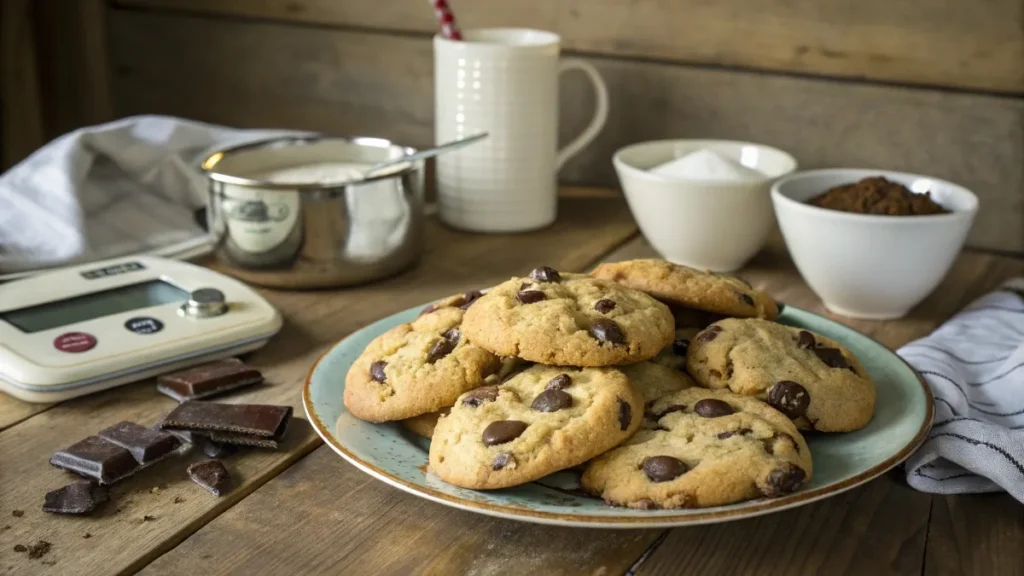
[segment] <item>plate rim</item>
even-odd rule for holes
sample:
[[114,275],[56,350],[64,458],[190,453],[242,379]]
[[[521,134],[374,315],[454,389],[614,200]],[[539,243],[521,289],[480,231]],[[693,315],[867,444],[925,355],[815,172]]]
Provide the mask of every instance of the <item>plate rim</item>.
[[811,490],[797,492],[780,498],[764,499],[758,504],[740,508],[718,507],[723,509],[695,512],[691,509],[686,514],[650,516],[602,516],[530,510],[517,507],[469,500],[450,495],[430,487],[413,483],[394,475],[359,457],[342,445],[314,410],[310,389],[313,374],[324,359],[337,348],[386,319],[414,308],[405,309],[380,319],[350,334],[323,352],[311,366],[303,382],[302,395],[303,407],[308,420],[320,438],[337,453],[354,466],[378,480],[403,491],[437,503],[468,511],[507,519],[552,525],[607,529],[681,527],[724,522],[749,518],[789,509],[836,495],[862,485],[881,476],[903,462],[924,443],[934,420],[934,396],[926,382],[916,369],[894,351],[874,338],[854,328],[796,306],[786,306],[840,325],[879,345],[909,369],[924,393],[926,404],[926,416],[913,439],[892,456],[870,468],[840,482]]

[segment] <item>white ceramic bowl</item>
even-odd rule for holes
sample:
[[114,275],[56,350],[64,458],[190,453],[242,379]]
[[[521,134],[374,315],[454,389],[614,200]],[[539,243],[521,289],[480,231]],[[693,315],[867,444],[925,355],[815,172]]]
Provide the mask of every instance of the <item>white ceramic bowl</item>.
[[[901,317],[933,291],[945,275],[963,245],[978,208],[978,199],[971,191],[950,182],[925,176],[880,170],[850,169],[827,169],[796,173],[775,183],[772,188],[772,198],[782,233],[789,251],[803,278],[831,311],[848,317],[870,319],[889,319]],[[833,187],[873,176],[880,176],[902,184],[914,192],[930,192],[935,201],[951,212],[947,214],[920,216],[867,215],[837,211],[809,205],[805,202]]]
[[[692,267],[720,272],[735,271],[760,250],[774,224],[769,190],[774,180],[795,170],[797,164],[793,157],[783,151],[759,144],[718,140],[664,140],[634,144],[621,149],[613,155],[613,163],[633,215],[647,240],[667,260]],[[649,170],[663,163],[702,149],[710,150],[764,174],[765,180],[754,182],[727,182],[712,180],[679,180],[651,174]]]

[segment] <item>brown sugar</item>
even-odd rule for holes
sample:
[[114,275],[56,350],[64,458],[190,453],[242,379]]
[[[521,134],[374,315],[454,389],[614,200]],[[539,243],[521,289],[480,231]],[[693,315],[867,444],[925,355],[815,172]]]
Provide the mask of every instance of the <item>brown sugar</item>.
[[808,203],[815,206],[833,210],[865,214],[901,216],[930,215],[948,213],[948,211],[932,200],[929,193],[914,193],[901,184],[887,180],[883,177],[873,177],[863,179],[855,183],[835,187],[812,199]]

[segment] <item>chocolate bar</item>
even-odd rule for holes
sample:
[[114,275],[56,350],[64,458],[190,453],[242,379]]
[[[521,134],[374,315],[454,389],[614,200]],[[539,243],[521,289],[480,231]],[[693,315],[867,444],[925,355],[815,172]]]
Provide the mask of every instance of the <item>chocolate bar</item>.
[[129,451],[98,436],[90,436],[69,447],[54,454],[50,459],[50,463],[55,466],[98,481],[101,484],[111,484],[133,473],[139,468],[139,464]]
[[227,470],[221,461],[215,459],[212,459],[192,464],[188,467],[187,472],[192,480],[215,495],[220,496],[228,490],[230,483],[230,476]]
[[[161,429],[186,430],[210,436],[213,440],[227,443],[228,438],[237,440],[240,436],[264,439],[279,443],[285,432],[293,410],[290,406],[282,406],[247,404],[225,404],[196,401],[185,401],[167,414],[161,424]],[[212,437],[213,432],[223,433],[220,440]]]
[[133,422],[123,421],[99,432],[98,436],[129,451],[140,465],[146,466],[172,455],[182,447],[182,442],[174,436],[165,432],[151,430]]
[[44,512],[60,514],[87,514],[109,499],[107,489],[88,480],[79,480],[61,488],[47,493],[44,498],[44,503],[42,508]]
[[170,374],[159,376],[157,380],[157,390],[181,402],[211,397],[244,387],[261,383],[264,379],[260,372],[235,358],[230,358],[205,364]]

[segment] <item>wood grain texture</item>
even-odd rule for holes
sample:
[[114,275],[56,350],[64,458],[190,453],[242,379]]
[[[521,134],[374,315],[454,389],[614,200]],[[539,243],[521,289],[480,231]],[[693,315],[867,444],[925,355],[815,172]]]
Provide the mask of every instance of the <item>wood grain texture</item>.
[[1006,494],[986,494],[984,495],[936,496],[933,505],[924,572],[924,576],[996,575],[1005,576],[1021,576],[1024,571],[1024,506]]
[[[868,0],[852,3],[841,0],[764,0],[754,8],[743,0],[700,1],[696,0],[643,0],[632,2],[616,0],[522,0],[515,2],[476,0],[455,3],[455,11],[463,27],[520,26],[547,29],[560,33],[567,49],[591,53],[651,58],[888,81],[941,85],[1024,93],[1024,8],[1018,0],[991,0],[981,6],[971,0]],[[121,5],[320,24],[433,34],[438,27],[432,13],[418,0],[378,2],[371,0],[152,0],[118,0]]]
[[0,3],[0,172],[5,170],[21,160],[45,142],[43,116],[40,100],[40,90],[37,66],[38,60],[33,22],[33,2],[29,0],[8,0]]
[[269,573],[316,574],[415,574],[445,576],[457,574],[493,575],[520,574],[623,574],[661,532],[657,530],[586,530],[540,526],[487,517],[442,506],[399,491],[372,478],[344,461],[327,446],[323,446],[142,571],[143,575],[195,573],[199,568],[208,575]]
[[13,397],[0,392],[0,431],[9,427],[48,409],[55,404],[40,404],[24,402]]
[[[611,111],[606,128],[592,145],[567,164],[560,177],[569,182],[615,186],[617,182],[609,159],[616,149],[637,141],[666,138],[705,137],[765,142],[793,153],[803,168],[849,166],[904,170],[949,179],[973,189],[981,198],[981,209],[968,242],[974,246],[1024,253],[1024,103],[1024,99],[947,93],[937,91],[845,83],[593,57],[587,59],[598,68],[610,87]],[[429,39],[250,22],[239,22],[116,10],[111,20],[111,44],[115,60],[114,90],[118,115],[158,112],[241,126],[280,126],[342,134],[371,134],[422,146],[433,141],[432,55]],[[561,140],[580,131],[592,112],[590,88],[578,78],[563,81]]]
[[711,575],[785,576],[792,574],[830,574],[920,575],[928,523],[930,496],[913,490],[900,481],[888,476],[819,503],[753,519],[708,526],[675,529],[639,567],[638,576],[669,575],[684,573]]
[[[101,574],[131,572],[149,563],[321,443],[301,416],[293,424],[280,451],[246,451],[227,459],[232,472],[241,480],[229,495],[216,499],[190,483],[184,475],[187,459],[163,463],[116,486],[114,501],[94,517],[72,518],[51,516],[40,511],[43,494],[70,481],[71,476],[48,465],[51,453],[118,421],[126,419],[149,425],[171,409],[176,403],[156,392],[151,380],[65,402],[0,432],[0,513],[7,517],[14,508],[26,511],[24,517],[9,517],[10,528],[0,531],[0,542],[15,544],[48,540],[54,547],[44,560],[56,562],[61,574]],[[571,198],[560,203],[560,218],[550,229],[519,235],[476,235],[457,232],[431,222],[427,229],[425,258],[414,270],[380,283],[344,290],[306,292],[262,291],[285,317],[284,330],[265,348],[250,355],[249,362],[264,372],[268,384],[228,398],[233,401],[292,405],[301,414],[300,387],[311,364],[331,343],[380,317],[473,286],[488,286],[534,267],[538,261],[567,270],[584,267],[637,233],[621,199]],[[4,546],[0,550],[0,574],[42,574],[52,568]],[[163,484],[168,486],[154,495],[150,490]],[[142,521],[145,515],[155,516],[156,520]],[[184,502],[174,503],[175,496],[186,498]]]

